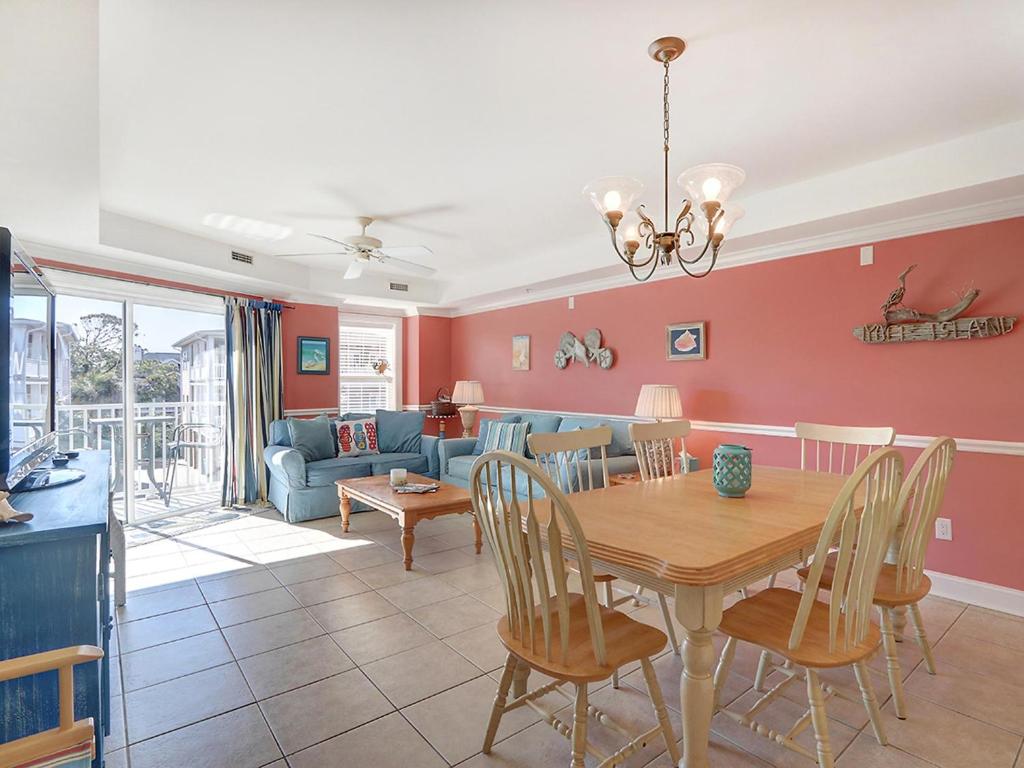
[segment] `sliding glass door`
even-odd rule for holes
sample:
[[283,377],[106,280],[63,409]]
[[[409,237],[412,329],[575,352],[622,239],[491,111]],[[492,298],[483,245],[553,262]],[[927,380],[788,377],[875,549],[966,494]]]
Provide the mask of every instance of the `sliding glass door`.
[[132,358],[131,389],[135,433],[134,520],[139,521],[174,514],[201,513],[219,501],[223,460],[226,358],[224,318],[221,314],[131,302],[135,333]]
[[[61,337],[66,341],[66,381],[58,375],[57,426],[62,450],[103,448],[112,451],[115,513],[132,524],[171,515],[200,515],[219,506],[222,465],[226,369],[223,313],[218,311],[219,299],[120,283],[78,280],[84,284],[57,290],[58,366],[61,362]],[[143,296],[122,298],[136,288]],[[110,297],[119,292],[119,301]]]

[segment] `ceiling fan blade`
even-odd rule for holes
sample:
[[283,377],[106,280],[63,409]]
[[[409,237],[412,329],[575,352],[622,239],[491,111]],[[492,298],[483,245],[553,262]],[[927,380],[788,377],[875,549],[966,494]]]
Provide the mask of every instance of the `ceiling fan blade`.
[[361,259],[354,259],[348,266],[343,276],[343,279],[350,280],[359,278],[362,274],[366,265],[365,261]]
[[344,241],[333,238],[325,235],[309,232],[308,235],[314,237],[331,242],[344,248],[346,252],[359,252],[360,249]]
[[348,251],[344,252],[322,252],[275,254],[270,255],[274,258],[283,258],[285,259],[302,257],[321,256],[348,255]]
[[379,249],[375,252],[383,263],[391,263],[407,272],[423,276],[432,276],[438,271],[434,268],[408,260],[402,256],[409,256],[421,258],[426,258],[434,255],[430,249],[423,246],[409,246],[407,247],[389,247]]

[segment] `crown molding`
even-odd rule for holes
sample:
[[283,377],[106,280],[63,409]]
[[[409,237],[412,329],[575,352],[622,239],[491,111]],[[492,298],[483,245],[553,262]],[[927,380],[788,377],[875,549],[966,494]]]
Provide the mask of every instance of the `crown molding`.
[[[880,242],[887,240],[1024,216],[1024,194],[896,219],[885,222],[841,229],[827,234],[792,239],[777,243],[732,251],[718,262],[717,269],[727,269],[825,251]],[[619,270],[613,275],[596,278],[566,278],[564,282],[549,288],[535,289],[525,286],[520,289],[525,294],[478,301],[471,299],[454,303],[446,309],[450,316],[457,317],[610,289],[643,285]],[[648,282],[686,278],[681,272],[657,272]]]

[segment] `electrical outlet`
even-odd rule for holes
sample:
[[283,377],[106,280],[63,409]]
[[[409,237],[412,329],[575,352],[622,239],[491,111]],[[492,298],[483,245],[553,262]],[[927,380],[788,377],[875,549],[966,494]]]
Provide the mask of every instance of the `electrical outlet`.
[[950,518],[940,518],[935,519],[935,538],[939,540],[946,540],[951,541],[953,537],[952,534],[952,524]]
[[573,310],[575,307],[575,297],[571,295],[568,299],[568,306],[569,310]]
[[867,266],[873,264],[873,246],[865,246],[860,248],[860,266]]

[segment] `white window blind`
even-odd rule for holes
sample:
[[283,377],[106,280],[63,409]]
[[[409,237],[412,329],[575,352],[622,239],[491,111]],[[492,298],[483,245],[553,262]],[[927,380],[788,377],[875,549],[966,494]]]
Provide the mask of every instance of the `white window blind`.
[[[394,378],[396,341],[394,326],[351,325],[342,323],[339,328],[339,351],[338,356],[340,412],[372,412],[378,408],[391,409],[396,408]],[[382,376],[376,373],[371,366],[381,358],[389,363],[389,370]]]

